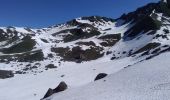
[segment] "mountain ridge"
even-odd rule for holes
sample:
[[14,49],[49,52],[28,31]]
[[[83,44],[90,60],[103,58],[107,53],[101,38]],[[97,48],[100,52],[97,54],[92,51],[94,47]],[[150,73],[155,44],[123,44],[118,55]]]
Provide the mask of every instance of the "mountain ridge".
[[[96,87],[92,84],[100,84],[104,85],[103,81],[110,85],[113,78],[116,82],[116,78],[112,77],[122,77],[113,87],[119,86],[119,82],[126,81],[123,76],[127,75],[135,83],[137,83],[137,79],[134,80],[130,75],[136,75],[139,79],[140,77],[135,71],[141,69],[133,66],[140,66],[148,64],[153,68],[152,64],[159,68],[155,64],[155,59],[161,57],[170,50],[170,19],[169,10],[167,3],[163,1],[156,3],[151,3],[132,12],[122,15],[119,19],[114,19],[98,16],[82,17],[74,19],[63,24],[55,25],[47,28],[37,29],[13,27],[0,27],[0,62],[2,66],[0,69],[0,80],[0,85],[3,89],[0,93],[0,97],[5,97],[2,99],[7,100],[11,99],[16,100],[38,100],[44,97],[45,93],[51,93],[51,97],[47,98],[47,100],[57,100],[52,97],[64,100],[68,99],[61,96],[64,95],[69,96],[71,100],[83,98],[83,100],[87,100],[89,98],[82,95],[87,95],[88,88],[87,90],[82,87]],[[47,92],[48,88],[55,88],[58,83],[62,82],[64,80],[68,87],[67,90],[60,93],[54,94],[52,93],[59,90],[53,89],[48,89],[52,92]],[[103,79],[94,82],[95,77],[100,73],[104,74],[107,80]],[[75,94],[80,88],[83,89],[83,93],[78,96],[70,97],[68,93]],[[101,98],[105,98],[105,91],[114,92],[106,87],[106,91],[103,87],[100,93],[102,93]],[[14,90],[9,93],[13,98],[8,97],[7,95],[1,92],[6,91],[10,88]],[[143,67],[148,73],[146,73],[142,69],[142,77],[146,74],[153,76],[149,72],[150,72],[149,68]],[[128,93],[126,92],[122,92],[127,94],[120,100],[125,100]],[[132,94],[131,95],[130,100],[136,100],[139,96],[134,99]],[[107,100],[111,97],[115,100],[118,98],[110,95]],[[166,68],[165,66],[162,72],[164,72]],[[155,69],[154,69],[155,73],[159,72]],[[92,94],[97,93],[92,90]],[[124,88],[128,90],[130,88],[124,87]],[[25,91],[26,93],[21,93],[21,91]],[[141,78],[144,79],[148,80],[148,78]],[[30,81],[34,84],[29,84]],[[98,99],[96,96],[92,96],[93,97]],[[120,87],[121,91],[124,89]],[[132,71],[133,73],[128,75]],[[20,86],[16,85],[20,83]],[[131,88],[135,88],[132,85]],[[9,83],[13,82],[13,84]]]

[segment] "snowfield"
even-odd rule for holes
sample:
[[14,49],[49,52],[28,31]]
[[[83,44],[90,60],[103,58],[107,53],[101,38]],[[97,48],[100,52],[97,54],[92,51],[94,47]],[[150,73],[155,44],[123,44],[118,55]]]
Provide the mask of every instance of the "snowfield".
[[[63,24],[56,25],[46,28],[36,29],[13,27],[0,27],[0,73],[0,96],[0,100],[77,100],[169,100],[170,96],[170,60],[169,62],[170,54],[170,17],[166,16],[170,13],[163,10],[163,8],[170,9],[165,2],[162,1],[157,3],[151,3],[134,11],[134,12],[123,15],[119,19],[114,19],[97,16],[83,17],[71,20]],[[60,90],[56,93],[55,88],[64,81],[68,87],[67,89],[61,92]],[[108,76],[96,81],[95,82],[96,77],[102,73]],[[50,87],[52,92],[47,98],[43,98],[49,89]]]
[[[115,73],[122,69],[128,65],[134,64],[135,62],[129,60],[131,60],[130,58],[126,58],[119,60],[112,61],[108,61],[108,58],[106,57],[95,61],[93,61],[80,64],[72,63],[67,63],[63,66],[61,66],[55,70],[49,70],[45,72],[35,75],[30,74],[24,75],[18,75],[13,78],[2,80],[0,80],[0,88],[1,88],[0,92],[0,96],[2,100],[38,100],[42,98],[45,94],[49,88],[56,88],[58,84],[62,81],[64,81],[68,84],[69,88],[70,89],[80,87],[88,84],[94,82],[95,77],[100,73],[105,73],[110,74]],[[4,91],[7,91],[7,93],[4,93]],[[64,75],[64,77],[60,77],[63,75]]]
[[[60,93],[56,94],[55,94],[49,98],[45,99],[46,100],[169,100],[170,96],[170,64],[169,60],[170,56],[170,53],[164,53],[150,60],[136,64],[125,69],[123,69],[113,74],[111,74],[107,77],[101,80],[82,86],[83,87],[72,88]],[[114,66],[114,65],[115,64],[111,65]]]

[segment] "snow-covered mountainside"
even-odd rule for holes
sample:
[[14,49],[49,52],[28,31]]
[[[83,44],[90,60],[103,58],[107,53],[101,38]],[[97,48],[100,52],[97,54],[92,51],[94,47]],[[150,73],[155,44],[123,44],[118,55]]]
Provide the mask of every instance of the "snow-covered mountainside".
[[170,56],[169,52],[170,48],[170,5],[169,0],[163,0],[157,3],[151,3],[143,7],[139,8],[135,11],[127,14],[123,14],[119,19],[113,19],[99,16],[83,17],[74,19],[63,24],[55,25],[47,28],[37,29],[13,27],[1,27],[0,32],[0,100],[39,100],[41,99],[48,100],[119,100],[168,100],[170,91],[170,81],[169,66],[170,62],[168,61]]

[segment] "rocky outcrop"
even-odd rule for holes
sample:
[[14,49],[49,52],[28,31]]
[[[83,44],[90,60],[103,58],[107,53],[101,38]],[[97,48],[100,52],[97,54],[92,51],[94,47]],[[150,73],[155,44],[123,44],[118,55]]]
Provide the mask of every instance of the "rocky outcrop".
[[3,49],[2,52],[6,54],[15,53],[20,53],[24,52],[31,51],[36,44],[35,40],[31,39],[31,37],[29,36],[24,37],[22,40],[21,38],[21,42],[12,46],[8,48]]
[[88,17],[82,17],[82,20],[89,20],[91,22],[110,22],[108,21],[114,22],[115,20],[111,18],[104,17],[98,16],[92,16]]
[[4,79],[14,77],[14,75],[12,71],[2,70],[0,70],[0,79]]
[[99,80],[106,77],[108,75],[105,73],[101,73],[97,75],[95,79],[95,81]]
[[68,61],[73,61],[79,63],[83,61],[86,61],[95,60],[103,56],[104,54],[102,52],[103,49],[99,47],[95,46],[96,47],[91,47],[88,49],[84,50],[79,46],[75,46],[77,47],[74,47],[71,49],[67,47],[65,48],[59,47],[61,48],[52,48],[51,51],[57,53],[57,55],[61,56],[63,59],[61,60]]
[[47,69],[51,69],[56,68],[58,67],[53,64],[50,64],[44,67]]
[[99,37],[100,40],[102,40],[104,41],[99,44],[103,46],[105,47],[109,47],[110,45],[110,47],[115,45],[121,38],[121,34],[119,33],[117,34],[110,34]]
[[[162,44],[158,43],[154,42],[156,43],[150,43],[145,46],[141,48],[132,54],[136,54],[144,52],[142,55],[146,55],[149,54],[149,51],[153,50],[161,45]],[[155,50],[155,52],[156,52],[156,51]]]
[[149,31],[154,31],[160,29],[160,28],[162,24],[161,22],[157,20],[152,18],[153,17],[147,16],[140,19],[140,20],[136,22],[136,24],[127,31],[124,33],[124,38],[123,36],[124,40],[130,40],[136,37],[140,34],[145,33]]
[[49,88],[43,99],[48,97],[56,93],[64,91],[68,88],[67,84],[64,82],[62,82],[54,89]]

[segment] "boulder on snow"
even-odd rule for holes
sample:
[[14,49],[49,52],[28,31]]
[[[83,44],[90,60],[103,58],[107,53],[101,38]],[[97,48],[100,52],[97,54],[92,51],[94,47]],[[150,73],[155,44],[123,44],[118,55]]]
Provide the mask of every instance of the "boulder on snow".
[[56,93],[63,91],[67,89],[67,84],[65,82],[61,82],[54,90],[55,94]]
[[14,75],[12,71],[0,70],[0,79],[4,79],[14,77]]
[[64,82],[62,82],[54,89],[49,88],[43,99],[48,97],[56,93],[64,91],[68,88],[67,84]]
[[47,69],[51,69],[56,68],[58,67],[53,64],[50,64],[44,67]]
[[96,80],[94,81],[99,80],[106,77],[108,75],[105,73],[101,73],[97,75],[95,79]]
[[52,95],[53,93],[54,95],[53,89],[49,88],[43,99],[48,97]]

